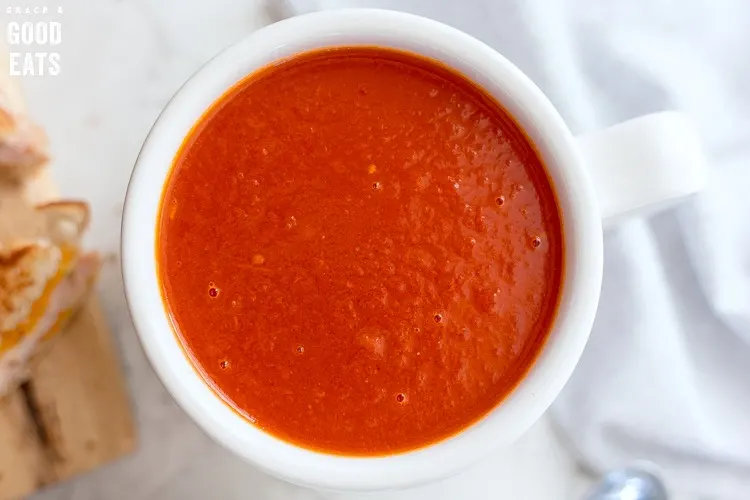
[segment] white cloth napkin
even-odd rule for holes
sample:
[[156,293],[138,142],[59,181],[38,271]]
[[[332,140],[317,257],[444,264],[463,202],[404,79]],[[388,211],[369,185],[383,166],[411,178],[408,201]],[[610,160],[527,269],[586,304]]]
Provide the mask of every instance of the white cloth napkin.
[[690,492],[710,499],[750,499],[750,4],[745,0],[698,1],[640,0],[571,0],[566,2],[543,0],[287,0],[296,14],[322,8],[377,7],[403,10],[433,18],[459,28],[493,46],[527,73],[548,95],[576,134],[589,131],[646,113],[666,109],[682,109],[689,113],[698,125],[711,166],[709,185],[705,192],[675,210],[644,220],[632,220],[608,232],[605,243],[605,271],[601,302],[591,340],[574,375],[551,411],[565,441],[583,465],[597,472],[645,458],[662,466],[672,490]]

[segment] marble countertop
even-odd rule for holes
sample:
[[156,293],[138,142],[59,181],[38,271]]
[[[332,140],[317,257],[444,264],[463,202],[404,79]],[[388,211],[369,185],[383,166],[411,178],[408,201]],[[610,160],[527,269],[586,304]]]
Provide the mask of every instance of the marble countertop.
[[[211,2],[179,0],[63,0],[41,3],[64,9],[54,18],[62,24],[62,42],[55,48],[61,55],[59,76],[24,77],[22,81],[32,115],[45,126],[51,138],[54,160],[53,175],[65,196],[89,199],[94,216],[87,244],[115,256],[118,251],[123,198],[131,170],[143,139],[165,103],[186,78],[217,51],[273,19],[275,9],[260,0],[222,0]],[[111,324],[117,336],[138,422],[140,446],[135,454],[85,476],[51,488],[33,497],[38,500],[225,499],[342,499],[357,498],[408,499],[509,498],[523,500],[578,498],[584,482],[574,463],[556,440],[548,419],[543,419],[512,447],[498,451],[463,474],[440,483],[408,491],[369,495],[338,495],[313,492],[272,479],[224,451],[197,428],[167,394],[149,366],[137,340],[125,304],[117,259],[112,259],[103,274],[99,289]],[[1,12],[3,26],[15,13]]]

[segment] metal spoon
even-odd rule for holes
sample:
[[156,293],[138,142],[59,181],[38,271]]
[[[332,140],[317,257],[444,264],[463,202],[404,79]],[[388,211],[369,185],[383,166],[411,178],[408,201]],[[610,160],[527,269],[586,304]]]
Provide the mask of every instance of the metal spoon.
[[665,487],[655,471],[655,467],[638,465],[610,471],[587,493],[583,500],[668,500],[668,495]]

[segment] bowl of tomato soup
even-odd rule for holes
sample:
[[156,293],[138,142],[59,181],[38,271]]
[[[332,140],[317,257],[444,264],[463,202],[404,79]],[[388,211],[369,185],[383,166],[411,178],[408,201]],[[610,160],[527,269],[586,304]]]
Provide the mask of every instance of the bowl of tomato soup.
[[233,409],[270,434],[305,448],[338,455],[379,456],[412,451],[446,439],[476,422],[503,401],[529,370],[545,343],[557,309],[562,284],[564,251],[561,216],[554,191],[534,146],[509,114],[471,81],[435,61],[391,48],[361,46],[318,49],[301,53],[252,73],[216,101],[189,133],[177,155],[162,197],[156,253],[162,296],[180,342],[203,377]]
[[454,473],[495,448],[512,442],[542,414],[568,379],[588,337],[598,298],[602,263],[602,214],[592,178],[583,165],[580,148],[553,107],[529,79],[499,54],[466,34],[430,20],[395,12],[350,10],[304,15],[264,28],[210,61],[187,82],[164,110],[144,144],[128,189],[123,226],[123,271],[129,307],[144,348],[161,379],[179,403],[213,438],[265,471],[292,482],[325,489],[372,490],[419,484]]

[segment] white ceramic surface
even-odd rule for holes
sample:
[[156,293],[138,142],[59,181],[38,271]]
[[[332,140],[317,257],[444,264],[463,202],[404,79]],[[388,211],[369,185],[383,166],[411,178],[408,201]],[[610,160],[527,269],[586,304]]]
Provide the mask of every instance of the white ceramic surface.
[[[454,29],[427,19],[384,11],[336,11],[298,17],[264,28],[214,58],[183,86],[158,119],[144,145],[130,183],[124,212],[122,254],[126,292],[133,319],[147,353],[159,376],[179,403],[212,437],[263,470],[289,481],[319,488],[342,490],[376,490],[424,483],[456,473],[496,448],[513,442],[538,419],[567,381],[584,347],[597,305],[602,269],[602,222],[592,177],[586,171],[579,146],[556,111],[537,87],[507,60],[482,43]],[[537,146],[556,188],[563,216],[567,251],[565,279],[559,312],[548,342],[529,375],[503,404],[480,422],[451,439],[415,452],[380,458],[351,458],[321,454],[295,447],[258,430],[221,402],[192,368],[172,332],[160,299],[154,257],[156,219],[162,188],[175,153],[191,126],[207,107],[231,85],[263,64],[317,46],[372,44],[410,50],[438,59],[469,76],[497,98],[521,124]],[[620,212],[691,193],[701,186],[700,172],[677,179],[664,170],[675,151],[645,146],[635,184],[614,185],[599,197],[618,201],[610,206]],[[667,115],[621,127],[583,144],[588,152],[596,142],[615,152],[635,134],[659,140],[661,128],[681,139],[679,115]],[[636,196],[638,186],[649,186],[647,197]],[[610,177],[598,175],[599,187]],[[617,170],[616,161],[606,165]]]

